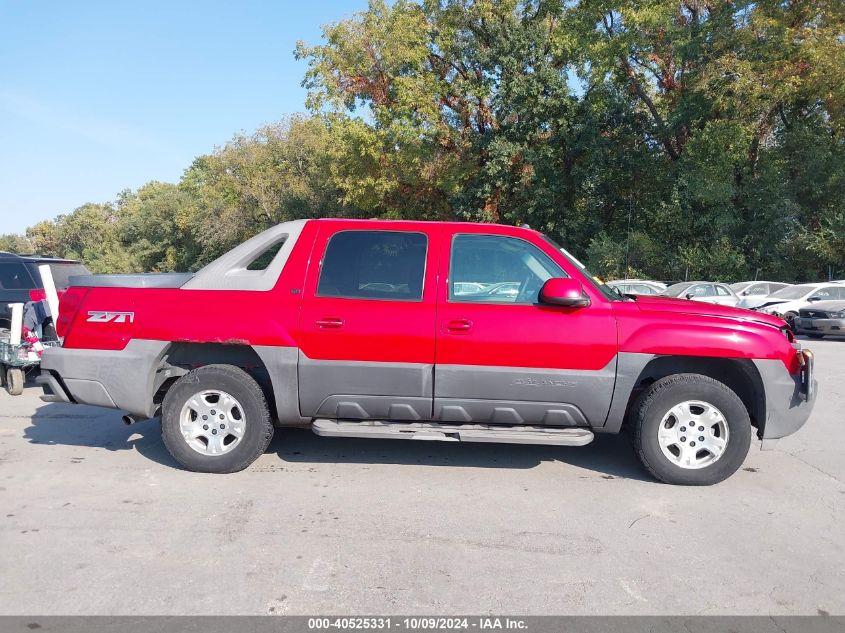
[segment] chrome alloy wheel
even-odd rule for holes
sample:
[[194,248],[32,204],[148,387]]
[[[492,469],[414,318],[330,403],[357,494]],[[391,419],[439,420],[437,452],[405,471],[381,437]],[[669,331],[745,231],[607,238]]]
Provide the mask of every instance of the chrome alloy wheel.
[[246,424],[242,406],[234,397],[225,392],[211,389],[199,392],[190,398],[182,408],[180,415],[180,430],[188,446],[199,453],[208,456],[219,456],[227,453],[236,447],[244,436]]
[[658,441],[662,452],[671,462],[685,469],[699,469],[711,465],[722,456],[729,440],[729,434],[727,422],[723,414],[714,406],[706,402],[692,400],[679,403],[670,409],[663,418],[658,428]]

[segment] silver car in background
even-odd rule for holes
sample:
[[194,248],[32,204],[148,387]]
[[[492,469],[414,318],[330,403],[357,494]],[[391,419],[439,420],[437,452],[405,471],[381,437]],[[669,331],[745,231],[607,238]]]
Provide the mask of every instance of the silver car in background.
[[662,296],[686,299],[705,302],[734,307],[739,303],[739,298],[727,284],[702,281],[692,281],[679,283],[669,286],[662,294]]
[[667,286],[661,282],[647,280],[631,279],[624,279],[620,280],[607,281],[607,285],[623,294],[644,295],[659,295],[665,290]]
[[776,292],[791,285],[786,283],[766,281],[746,281],[730,284],[730,287],[739,297],[738,307],[744,307],[748,308],[759,304],[759,300],[763,299]]

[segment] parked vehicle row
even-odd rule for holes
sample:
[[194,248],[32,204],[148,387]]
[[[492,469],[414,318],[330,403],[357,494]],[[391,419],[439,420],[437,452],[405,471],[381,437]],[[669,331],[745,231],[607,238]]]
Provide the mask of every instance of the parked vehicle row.
[[748,309],[773,315],[784,319],[794,331],[819,338],[828,335],[840,335],[845,333],[845,327],[839,322],[842,309],[838,304],[845,301],[845,280],[818,283],[792,284],[767,281],[749,281],[730,284],[702,281],[690,281],[674,284],[661,290],[662,282],[628,279],[607,282],[609,286],[622,294],[631,295],[657,295],[705,302]]

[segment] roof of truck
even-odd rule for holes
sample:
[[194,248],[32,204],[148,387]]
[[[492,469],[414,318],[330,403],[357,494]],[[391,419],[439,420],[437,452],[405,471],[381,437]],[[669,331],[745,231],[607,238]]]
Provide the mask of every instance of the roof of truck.
[[455,228],[471,226],[492,226],[512,229],[517,228],[532,230],[529,226],[525,225],[519,226],[497,223],[485,223],[462,221],[417,220],[410,220],[386,218],[372,218],[368,219],[352,218],[333,218],[326,217],[307,220],[323,223],[359,223],[363,225],[375,223],[387,223],[414,226],[425,226],[436,225]]

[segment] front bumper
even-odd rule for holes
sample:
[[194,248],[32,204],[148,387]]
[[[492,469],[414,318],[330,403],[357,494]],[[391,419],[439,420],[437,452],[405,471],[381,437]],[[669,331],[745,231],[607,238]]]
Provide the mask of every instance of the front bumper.
[[800,334],[836,335],[845,336],[845,318],[814,318],[796,317],[793,321],[795,331]]
[[765,440],[777,439],[793,434],[805,424],[811,413],[817,397],[817,382],[814,375],[814,356],[809,350],[799,350],[801,367],[797,374],[791,375],[780,360],[757,360],[753,361],[758,370],[764,386],[766,412],[765,421],[760,432],[760,437]]

